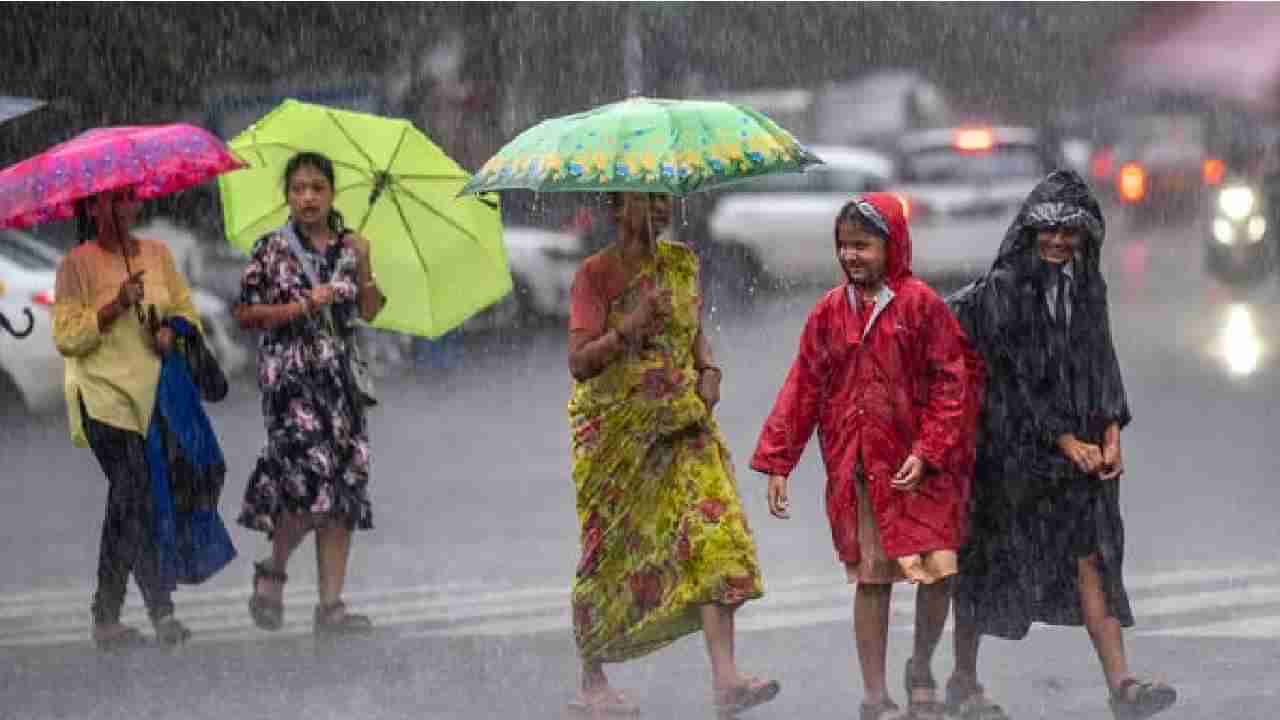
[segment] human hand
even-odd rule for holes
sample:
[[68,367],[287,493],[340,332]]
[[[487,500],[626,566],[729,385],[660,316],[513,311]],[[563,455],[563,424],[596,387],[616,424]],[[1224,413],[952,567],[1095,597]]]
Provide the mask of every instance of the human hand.
[[1096,445],[1079,441],[1073,434],[1065,434],[1059,438],[1057,444],[1059,449],[1068,459],[1074,463],[1081,472],[1092,475],[1096,473],[1103,466],[1103,458],[1101,449]]
[[697,388],[697,393],[704,402],[709,410],[713,410],[720,400],[720,386],[721,374],[719,369],[714,367],[705,367],[698,371]]
[[324,284],[312,289],[309,294],[310,303],[314,306],[327,306],[333,304],[337,297],[335,287],[331,284]]
[[1102,450],[1100,479],[1105,480],[1116,480],[1124,474],[1124,468],[1118,435],[1114,441],[1105,443]]
[[917,456],[913,454],[908,456],[891,480],[891,485],[894,489],[906,492],[913,491],[918,488],[924,476],[925,463]]
[[770,475],[768,481],[768,502],[770,513],[775,517],[781,519],[789,519],[788,477],[780,475]]
[[646,339],[657,333],[661,327],[661,322],[671,311],[671,295],[656,287],[650,287],[642,290],[635,309],[626,315],[620,324],[620,330],[627,339],[633,341]]
[[370,249],[370,245],[369,240],[359,233],[349,232],[345,236],[345,242],[347,246],[354,250],[361,261],[365,261],[369,257]]
[[122,308],[127,309],[142,301],[144,297],[144,287],[141,279],[146,270],[140,270],[128,276],[128,277],[121,286],[117,294],[116,299],[117,304]]
[[167,326],[163,326],[154,332],[154,342],[157,353],[163,356],[167,354],[172,350],[176,336],[173,330]]

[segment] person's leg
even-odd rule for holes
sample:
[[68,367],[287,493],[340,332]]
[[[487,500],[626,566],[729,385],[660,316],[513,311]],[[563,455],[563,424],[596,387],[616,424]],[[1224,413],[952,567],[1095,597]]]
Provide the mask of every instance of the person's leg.
[[[96,638],[101,640],[116,636],[128,630],[119,621],[127,589],[128,578],[134,570],[147,539],[148,493],[149,482],[141,436],[97,422],[84,413],[85,429],[90,445],[108,481],[108,497],[100,544],[97,587],[92,604]],[[153,597],[150,602],[157,603],[166,598]]]
[[333,606],[341,601],[350,553],[353,530],[342,524],[336,523],[317,528],[316,533],[316,541],[319,599],[321,605],[327,607]]
[[863,705],[873,705],[881,703],[889,697],[886,681],[886,663],[889,615],[892,585],[859,582],[856,587],[854,605],[854,636],[864,687]]
[[711,665],[713,686],[718,692],[742,684],[742,679],[737,670],[734,652],[734,615],[737,608],[716,603],[710,603],[700,607],[704,636]]
[[933,656],[942,634],[950,608],[950,579],[946,578],[930,584],[917,585],[912,667],[915,678],[932,680],[931,665]]
[[[303,513],[284,512],[276,517],[272,537],[270,569],[285,576],[292,555],[311,530],[311,521]],[[277,578],[260,575],[256,582],[255,592],[259,595],[280,603],[283,598],[284,582]]]
[[1100,662],[1108,687],[1113,690],[1118,689],[1124,681],[1130,677],[1120,621],[1109,613],[1103,580],[1094,555],[1078,560],[1078,586],[1084,622]]

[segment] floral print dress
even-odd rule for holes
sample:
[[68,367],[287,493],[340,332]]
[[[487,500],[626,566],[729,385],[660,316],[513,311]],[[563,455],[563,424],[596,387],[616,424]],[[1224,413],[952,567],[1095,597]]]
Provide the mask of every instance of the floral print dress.
[[[372,514],[367,488],[370,464],[370,451],[363,411],[351,401],[344,361],[346,342],[355,342],[348,332],[331,328],[323,313],[316,312],[271,330],[263,331],[259,342],[258,379],[267,434],[266,444],[249,479],[238,523],[271,534],[281,512],[310,514],[317,524],[340,523],[351,529],[372,529]],[[311,285],[284,235],[275,231],[258,240],[242,276],[240,303],[248,305],[300,302]],[[340,329],[348,325],[356,310],[357,260],[354,251],[338,241],[324,253],[314,252],[304,240],[301,244],[322,280],[335,286],[337,299],[330,309]]]
[[634,306],[641,291],[657,283],[671,293],[673,312],[665,327],[641,348],[630,350],[595,377],[575,384],[568,409],[577,510],[581,531],[581,555],[572,592],[573,624],[580,655],[588,661],[616,662],[647,654],[701,628],[699,606],[710,603],[735,604],[762,596],[762,581],[754,542],[738,494],[730,457],[718,426],[696,391],[693,345],[701,321],[697,257],[684,245],[660,241],[656,255],[608,306],[608,327],[614,327]]

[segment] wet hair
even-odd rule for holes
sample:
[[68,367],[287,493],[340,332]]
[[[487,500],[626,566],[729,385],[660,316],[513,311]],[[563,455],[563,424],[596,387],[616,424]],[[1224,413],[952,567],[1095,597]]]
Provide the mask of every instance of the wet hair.
[[95,239],[97,235],[97,225],[89,210],[90,203],[94,196],[90,196],[76,200],[74,204],[76,225],[76,235],[78,244],[84,244]]
[[859,210],[857,200],[845,204],[837,218],[836,225],[837,234],[840,225],[851,224],[878,238],[882,239],[887,245],[889,238],[883,229]]
[[[336,191],[336,183],[334,165],[328,157],[320,153],[306,151],[295,154],[288,162],[283,175],[283,187],[285,196],[287,201],[289,188],[293,175],[303,167],[309,167],[321,173],[327,180],[332,188]],[[344,216],[335,207],[331,207],[329,212],[328,223],[332,231],[338,235],[342,235],[346,228]]]

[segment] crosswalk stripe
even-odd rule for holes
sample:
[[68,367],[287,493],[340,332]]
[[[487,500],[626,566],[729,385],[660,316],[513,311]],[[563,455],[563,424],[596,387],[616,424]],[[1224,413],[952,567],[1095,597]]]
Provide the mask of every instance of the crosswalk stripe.
[[[464,582],[351,592],[346,599],[359,611],[369,613],[380,627],[405,626],[404,637],[523,635],[569,629],[568,586],[496,588],[491,585]],[[1138,617],[1148,620],[1229,608],[1263,608],[1280,602],[1280,565],[1256,565],[1247,567],[1180,570],[1133,576],[1127,581]],[[796,576],[779,583],[766,583],[766,596],[741,615],[737,627],[749,632],[850,621],[853,588],[833,575]],[[295,586],[285,593],[287,624],[280,632],[269,635],[253,627],[244,608],[250,589],[203,591],[179,595],[180,616],[202,642],[310,634],[315,587]],[[72,599],[70,593],[43,592],[0,597],[0,647],[26,647],[86,642],[90,629],[85,594]],[[1185,631],[1245,636],[1271,626],[1256,621],[1209,623]],[[914,610],[909,585],[895,586],[894,627],[909,627]],[[139,607],[125,612],[125,623],[147,623],[145,614]],[[1177,629],[1145,631],[1156,634],[1177,634]],[[1181,592],[1160,593],[1178,587]]]

